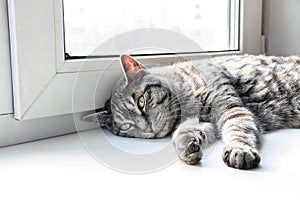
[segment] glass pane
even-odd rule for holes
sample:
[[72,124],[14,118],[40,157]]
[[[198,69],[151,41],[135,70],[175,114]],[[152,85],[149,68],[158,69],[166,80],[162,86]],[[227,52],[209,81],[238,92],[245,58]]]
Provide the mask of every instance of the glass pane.
[[[151,28],[164,29],[180,33],[196,42],[201,48],[189,49],[183,45],[178,45],[177,51],[181,52],[202,51],[225,51],[238,49],[238,25],[239,1],[231,0],[189,0],[185,1],[163,0],[153,0],[149,1],[135,0],[128,0],[124,1],[116,0],[103,1],[95,0],[64,0],[65,45],[66,52],[71,56],[81,56],[96,55],[100,54],[95,49],[112,37],[125,32],[143,28]],[[114,47],[101,51],[101,55],[115,55],[123,53],[121,49],[118,51],[118,41],[115,41]],[[145,36],[144,40],[150,39]],[[160,53],[155,51],[151,53]],[[140,35],[136,37],[144,37]],[[173,38],[166,38],[171,40]]]

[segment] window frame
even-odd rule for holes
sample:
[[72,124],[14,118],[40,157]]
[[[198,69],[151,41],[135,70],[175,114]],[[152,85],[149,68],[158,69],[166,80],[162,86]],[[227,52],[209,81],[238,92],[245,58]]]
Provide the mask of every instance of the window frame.
[[[102,106],[112,90],[113,84],[117,78],[121,73],[121,69],[118,62],[111,62],[116,59],[108,58],[82,59],[66,60],[64,52],[63,7],[62,0],[8,0],[9,25],[10,29],[11,62],[12,66],[14,103],[14,115],[16,119],[22,120],[76,113],[94,109]],[[262,0],[241,0],[240,27],[240,51],[234,51],[215,53],[210,53],[210,56],[247,53],[254,54],[259,54],[261,45],[262,5]],[[153,62],[166,63],[175,58],[174,55],[166,55],[162,56],[139,56],[138,59],[144,63]],[[73,104],[74,90],[74,85],[79,73],[85,80],[76,92],[81,95],[76,97],[82,103],[78,107],[74,108]],[[107,88],[101,88],[101,94],[95,103],[95,99],[94,94],[99,76],[102,76],[106,80]],[[203,55],[203,53],[192,53],[183,57],[196,58]],[[103,67],[112,63],[111,68],[105,71]]]
[[8,25],[7,18],[6,1],[0,1],[0,55],[0,92],[1,92],[0,99],[0,116],[5,115],[7,115],[13,113],[12,102],[12,97],[11,78],[10,67],[9,46]]

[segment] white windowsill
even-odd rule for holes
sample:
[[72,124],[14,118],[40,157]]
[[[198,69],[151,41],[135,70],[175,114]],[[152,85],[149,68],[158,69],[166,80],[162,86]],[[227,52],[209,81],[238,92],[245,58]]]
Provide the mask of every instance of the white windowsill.
[[[234,199],[249,199],[256,197],[268,199],[276,198],[295,199],[299,198],[299,194],[297,181],[300,177],[300,148],[299,144],[300,140],[299,130],[282,130],[275,133],[264,135],[265,145],[261,152],[262,158],[261,166],[258,170],[246,171],[241,171],[226,167],[221,159],[222,143],[218,143],[211,154],[203,160],[201,166],[188,166],[179,161],[169,167],[158,172],[144,175],[132,175],[124,174],[108,169],[91,157],[83,147],[77,134],[68,135],[0,149],[0,183],[2,199],[39,199],[108,199],[129,199],[179,199],[223,199],[227,197]],[[84,133],[93,135],[95,130]],[[129,144],[132,140],[126,140]]]

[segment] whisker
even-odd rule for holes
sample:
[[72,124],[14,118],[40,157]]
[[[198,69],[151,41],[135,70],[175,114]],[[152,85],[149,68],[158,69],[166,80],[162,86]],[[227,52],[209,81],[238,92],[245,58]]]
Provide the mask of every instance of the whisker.
[[169,110],[170,110],[175,107],[177,108],[178,107],[182,108],[180,109],[187,108],[194,108],[194,106],[199,106],[199,108],[210,108],[213,106],[202,106],[200,103],[196,102],[189,102],[189,103],[189,104],[184,104],[187,103],[188,103],[188,102],[184,102],[184,103],[180,103],[169,105],[167,105],[164,110],[164,111]]
[[[170,115],[163,118],[166,120],[172,119],[176,118],[181,117],[183,116],[181,112],[179,113],[179,115],[177,111],[181,111],[181,110],[185,109],[194,108],[193,104],[188,104],[174,110],[173,109],[171,113],[168,114]],[[200,106],[200,108],[210,108],[213,106]],[[159,123],[160,126],[163,123]]]

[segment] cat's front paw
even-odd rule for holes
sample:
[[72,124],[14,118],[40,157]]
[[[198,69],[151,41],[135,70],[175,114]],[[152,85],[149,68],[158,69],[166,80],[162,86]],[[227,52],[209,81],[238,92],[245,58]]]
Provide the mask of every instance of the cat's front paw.
[[192,165],[197,164],[201,159],[203,155],[202,150],[217,140],[217,135],[215,127],[213,124],[206,122],[199,122],[199,118],[192,118],[187,120],[180,124],[180,125],[175,131],[172,138],[173,144],[176,150],[176,152],[179,158],[186,163]]
[[258,151],[252,148],[229,147],[224,147],[223,152],[223,161],[230,167],[236,168],[239,169],[250,169],[258,167],[259,164],[261,159],[260,158]]
[[201,141],[201,137],[198,136],[198,134],[184,134],[180,139],[177,144],[174,144],[178,155],[181,160],[187,164],[192,165],[194,165],[198,163],[201,159],[203,154],[202,155]]

